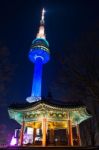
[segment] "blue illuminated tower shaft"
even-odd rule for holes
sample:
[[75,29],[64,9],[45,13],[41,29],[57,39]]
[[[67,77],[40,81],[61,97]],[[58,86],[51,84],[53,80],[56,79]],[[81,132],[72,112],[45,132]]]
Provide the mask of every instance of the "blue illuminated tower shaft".
[[28,96],[26,100],[30,103],[41,100],[42,96],[41,93],[42,77],[42,68],[43,64],[46,64],[50,59],[50,55],[49,44],[46,39],[44,29],[44,15],[45,11],[43,8],[42,13],[42,14],[40,22],[39,32],[37,34],[36,39],[33,40],[32,43],[29,53],[29,59],[33,64],[34,62],[34,74],[33,78],[32,89],[31,95],[29,98]]
[[33,78],[32,91],[31,96],[34,97],[39,97],[40,99],[41,95],[41,90],[42,76],[42,67],[43,63],[41,58],[39,57],[38,57],[35,62],[34,69],[34,74]]

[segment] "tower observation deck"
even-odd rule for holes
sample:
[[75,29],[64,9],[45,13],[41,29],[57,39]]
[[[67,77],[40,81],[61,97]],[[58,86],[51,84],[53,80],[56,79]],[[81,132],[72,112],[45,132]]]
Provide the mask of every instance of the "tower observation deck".
[[34,71],[33,80],[32,89],[31,96],[26,98],[26,99],[29,103],[41,100],[41,92],[42,76],[42,70],[43,64],[47,63],[50,59],[49,43],[48,42],[46,39],[45,34],[45,24],[44,17],[45,11],[43,8],[40,22],[39,32],[37,34],[36,39],[33,40],[32,43],[28,56],[30,61],[33,63],[34,63]]

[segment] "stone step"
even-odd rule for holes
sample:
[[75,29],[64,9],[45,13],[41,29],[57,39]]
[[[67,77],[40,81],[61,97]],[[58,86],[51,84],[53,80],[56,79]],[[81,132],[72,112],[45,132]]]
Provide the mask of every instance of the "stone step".
[[31,147],[32,146],[27,146],[25,147],[12,147],[0,148],[0,150],[2,149],[3,150],[99,150],[99,147],[68,147],[62,146],[58,146],[52,147],[54,146],[44,147],[37,146]]

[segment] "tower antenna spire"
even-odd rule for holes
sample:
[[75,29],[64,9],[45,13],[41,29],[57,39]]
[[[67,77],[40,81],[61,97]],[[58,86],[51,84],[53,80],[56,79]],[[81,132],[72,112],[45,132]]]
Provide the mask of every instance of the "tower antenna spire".
[[43,7],[42,11],[41,22],[40,20],[41,26],[43,24],[44,26],[44,21],[45,9]]
[[46,39],[45,34],[45,29],[44,25],[45,21],[44,18],[45,20],[44,16],[45,18],[44,14],[45,16],[45,9],[43,7],[42,12],[40,23],[39,32],[38,32],[36,37],[39,38],[41,38]]

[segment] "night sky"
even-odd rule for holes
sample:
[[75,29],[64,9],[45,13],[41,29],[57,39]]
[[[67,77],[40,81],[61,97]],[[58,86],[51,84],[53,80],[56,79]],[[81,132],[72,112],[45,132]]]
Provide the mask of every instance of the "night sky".
[[[46,10],[45,22],[46,36],[49,43],[50,44],[51,58],[50,62],[44,66],[43,71],[43,76],[42,95],[45,96],[51,91],[53,98],[65,101],[65,99],[69,98],[71,94],[71,86],[65,79],[64,84],[59,86],[58,81],[62,79],[60,78],[62,70],[64,72],[64,68],[60,62],[59,55],[65,58],[71,57],[71,62],[74,57],[78,59],[80,57],[79,50],[79,46],[87,35],[89,38],[91,32],[95,33],[99,33],[99,12],[98,8],[99,4],[98,1],[93,0],[83,1],[69,1],[65,0],[61,1],[38,0],[28,0],[30,1],[24,0],[1,0],[0,3],[0,71],[0,116],[0,124],[5,124],[9,130],[16,128],[18,125],[14,121],[9,119],[7,111],[8,106],[12,103],[17,102],[21,102],[21,103],[26,101],[26,97],[30,96],[31,92],[33,73],[33,65],[28,59],[28,54],[31,44],[32,40],[35,38],[38,31],[41,12],[43,6]],[[94,51],[91,50],[91,54],[88,50],[88,57],[93,56]],[[95,53],[99,57],[99,52]],[[99,41],[99,34],[97,38]],[[66,70],[66,64],[65,67]]]

